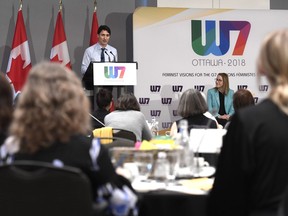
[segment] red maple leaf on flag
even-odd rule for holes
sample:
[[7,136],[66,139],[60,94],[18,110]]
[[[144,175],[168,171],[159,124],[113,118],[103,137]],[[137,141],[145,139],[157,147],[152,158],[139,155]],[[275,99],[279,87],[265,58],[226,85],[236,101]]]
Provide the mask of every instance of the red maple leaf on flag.
[[28,74],[31,68],[32,67],[28,67],[24,68],[25,60],[22,60],[21,55],[19,55],[14,59],[12,59],[12,61],[10,71],[13,71],[13,73],[9,73],[9,77],[13,84],[16,92],[20,90],[21,90],[20,86],[22,87],[24,84],[26,80]]
[[56,55],[50,60],[53,62],[58,62],[62,63],[63,61],[58,58],[58,55]]
[[55,28],[54,34],[52,47],[51,51],[50,60],[53,62],[59,62],[65,64],[65,66],[71,69],[71,64],[68,49],[64,27],[62,19],[61,10],[59,10],[56,23]]
[[12,47],[8,63],[7,70],[7,75],[11,81],[14,87],[16,92],[21,90],[26,80],[28,74],[32,66],[31,61],[29,47],[26,32],[23,16],[22,11],[20,6],[17,17],[16,25],[13,38]]

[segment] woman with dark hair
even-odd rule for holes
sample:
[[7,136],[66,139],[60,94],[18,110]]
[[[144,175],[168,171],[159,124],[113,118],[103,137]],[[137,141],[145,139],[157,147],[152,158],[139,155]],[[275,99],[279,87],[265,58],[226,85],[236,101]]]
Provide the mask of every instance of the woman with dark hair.
[[249,90],[245,89],[239,89],[238,92],[237,90],[233,96],[233,106],[235,111],[237,111],[241,108],[243,108],[251,105],[255,105],[254,99],[253,96]]
[[152,136],[151,131],[150,131],[144,115],[140,110],[140,106],[134,94],[130,93],[126,93],[121,95],[118,99],[115,107],[115,111],[114,111],[107,115],[106,116],[104,120],[106,126],[121,129],[127,130],[132,132],[136,135],[136,139],[139,141],[146,140],[151,140]]
[[193,89],[189,89],[182,93],[179,103],[177,112],[182,118],[172,124],[170,135],[173,136],[178,132],[178,128],[179,124],[182,119],[186,119],[188,122],[188,132],[193,128],[217,128],[217,124],[213,119],[209,118],[204,115],[208,110],[207,104],[201,93],[197,90]]
[[208,108],[209,112],[215,116],[219,124],[220,124],[224,127],[231,115],[233,115],[234,111],[233,104],[233,97],[234,91],[229,88],[229,79],[227,74],[225,73],[218,73],[215,83],[217,85],[213,88],[208,90],[207,95],[207,100]]
[[109,111],[111,107],[112,103],[112,97],[113,99],[112,92],[109,90],[104,88],[100,88],[96,95],[96,103],[98,108],[95,110],[94,110],[92,114],[96,119],[93,118],[92,125],[92,129],[95,129],[104,127],[104,119],[106,115],[110,113]]
[[13,107],[13,92],[11,86],[5,76],[1,71],[0,74],[0,146],[2,145],[8,134],[8,128],[12,119]]
[[91,182],[94,201],[100,203],[105,201],[109,203],[109,209],[113,215],[128,215],[133,211],[137,198],[132,189],[130,184],[117,175],[110,160],[107,149],[102,146],[98,139],[93,139],[86,136],[91,127],[89,113],[90,104],[84,92],[80,81],[75,74],[75,73],[64,66],[57,63],[43,62],[33,67],[29,73],[20,98],[17,104],[10,130],[11,136],[5,142],[0,151],[0,159],[9,161],[18,160],[31,160],[49,162],[56,166],[61,166],[66,165],[80,168],[89,178]]
[[[245,107],[252,106],[250,105],[255,105],[255,102],[252,94],[249,90],[245,89],[240,89],[236,91],[233,96],[233,105],[235,112],[236,112]],[[231,121],[231,117],[226,124],[225,127],[225,129],[228,129],[229,126]]]

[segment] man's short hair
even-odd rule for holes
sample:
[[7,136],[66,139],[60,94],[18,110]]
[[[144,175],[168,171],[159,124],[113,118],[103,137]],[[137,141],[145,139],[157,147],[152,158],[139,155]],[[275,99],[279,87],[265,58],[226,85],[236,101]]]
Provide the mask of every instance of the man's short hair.
[[100,26],[99,27],[97,33],[98,34],[102,33],[100,32],[104,30],[107,31],[111,36],[111,31],[109,27],[106,25],[102,25]]

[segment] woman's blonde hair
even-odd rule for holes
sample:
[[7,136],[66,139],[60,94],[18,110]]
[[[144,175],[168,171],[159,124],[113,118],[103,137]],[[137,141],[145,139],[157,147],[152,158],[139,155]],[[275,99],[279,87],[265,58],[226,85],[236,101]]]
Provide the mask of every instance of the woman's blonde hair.
[[90,105],[88,100],[84,92],[80,81],[73,71],[58,63],[42,62],[32,68],[30,72],[16,107],[12,124],[10,129],[11,133],[20,144],[20,152],[34,153],[42,148],[50,147],[56,141],[67,142],[72,135],[79,134],[87,134],[90,127],[89,109]]
[[281,30],[275,31],[266,36],[262,43],[258,59],[257,64],[258,75],[265,75],[269,81],[271,88],[270,97],[280,108],[282,110],[288,115],[288,29],[283,29]]
[[227,73],[218,73],[218,75],[222,77],[223,81],[223,86],[221,87],[222,91],[221,92],[226,95],[228,94],[229,88],[229,78]]

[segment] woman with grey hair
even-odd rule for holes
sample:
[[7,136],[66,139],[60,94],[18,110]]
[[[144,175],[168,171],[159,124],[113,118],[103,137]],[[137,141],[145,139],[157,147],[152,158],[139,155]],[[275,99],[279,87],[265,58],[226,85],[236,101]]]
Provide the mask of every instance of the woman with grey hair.
[[188,122],[188,131],[189,131],[193,128],[217,128],[217,122],[209,118],[204,115],[208,110],[207,104],[201,93],[197,90],[193,89],[189,89],[182,93],[179,103],[177,111],[178,113],[182,118],[173,123],[171,128],[170,135],[173,136],[178,132],[178,129],[179,123],[182,119],[186,119]]

